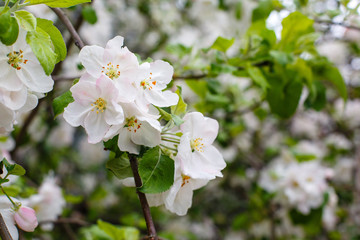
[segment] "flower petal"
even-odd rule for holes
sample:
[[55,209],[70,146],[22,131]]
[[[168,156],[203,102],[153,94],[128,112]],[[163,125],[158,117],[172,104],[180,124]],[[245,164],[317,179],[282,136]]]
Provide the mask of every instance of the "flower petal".
[[87,72],[91,74],[94,77],[98,78],[101,74],[102,68],[105,64],[103,60],[104,52],[104,48],[98,46],[92,45],[94,46],[86,46],[82,48],[79,54],[79,58],[81,62],[85,68]]
[[131,141],[131,135],[130,131],[127,130],[127,128],[122,128],[120,131],[118,141],[118,145],[121,151],[126,151],[130,153],[137,154],[139,154],[140,150],[140,146],[135,144]]
[[105,114],[101,113],[97,113],[94,111],[90,111],[88,115],[85,118],[84,123],[84,127],[88,135],[88,142],[91,143],[97,143],[101,141],[110,127],[106,122],[105,119]]

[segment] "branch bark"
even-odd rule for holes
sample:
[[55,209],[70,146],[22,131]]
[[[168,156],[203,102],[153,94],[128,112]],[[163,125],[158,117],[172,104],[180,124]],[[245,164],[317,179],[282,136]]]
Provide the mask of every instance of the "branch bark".
[[59,8],[51,8],[63,23],[68,30],[73,39],[76,46],[80,49],[82,49],[85,45],[81,38],[69,19],[63,11]]
[[[140,202],[147,226],[148,236],[146,239],[151,240],[158,240],[158,239],[154,223],[151,215],[150,208],[147,201],[145,194],[141,192],[137,189],[136,193],[137,192]],[[136,187],[138,188],[142,186],[142,181],[139,174],[138,169],[138,163],[137,158],[135,155],[129,154],[129,157],[130,163],[134,177]]]

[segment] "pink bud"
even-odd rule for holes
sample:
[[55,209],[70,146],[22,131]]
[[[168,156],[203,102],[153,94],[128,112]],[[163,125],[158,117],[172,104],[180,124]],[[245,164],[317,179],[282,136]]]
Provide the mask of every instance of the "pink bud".
[[20,207],[16,213],[15,212],[14,218],[17,225],[23,230],[29,232],[33,232],[36,227],[37,227],[38,223],[35,212],[32,208],[26,207]]

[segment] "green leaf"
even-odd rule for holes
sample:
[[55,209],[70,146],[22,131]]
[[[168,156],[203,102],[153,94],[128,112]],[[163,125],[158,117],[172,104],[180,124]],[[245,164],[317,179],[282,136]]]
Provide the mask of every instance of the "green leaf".
[[183,122],[184,124],[184,120],[178,116],[173,114],[171,114],[172,119],[175,125],[178,126],[180,126]]
[[342,76],[338,69],[334,66],[328,65],[324,70],[324,76],[323,74],[324,79],[332,83],[340,95],[343,99],[345,102],[347,99],[347,90],[346,85]]
[[21,192],[22,190],[20,186],[14,185],[13,184],[8,186],[3,186],[3,188],[7,195],[11,196],[12,197],[18,197],[18,196]]
[[246,67],[246,69],[251,79],[257,84],[265,91],[269,86],[269,85],[266,79],[260,69],[261,68],[256,67],[251,65],[251,63],[248,63]]
[[270,106],[271,111],[279,116],[283,118],[288,118],[294,114],[297,108],[300,98],[302,90],[303,85],[301,81],[294,79],[287,83],[288,84],[283,84],[279,83],[277,79],[272,79],[273,82],[268,90],[267,95],[267,100]]
[[230,39],[227,39],[220,36],[221,37],[218,37],[211,47],[211,48],[219,51],[226,52],[233,44],[235,40],[234,38]]
[[38,27],[37,26],[36,31],[31,31],[27,33],[26,40],[29,45],[39,61],[44,70],[46,74],[46,75],[50,75],[52,72],[55,66],[58,57],[56,53],[54,52],[52,42],[50,37],[48,33],[45,32],[42,28]]
[[36,28],[37,22],[35,17],[34,16],[34,15],[27,11],[21,10],[14,12],[14,15],[18,22],[21,27],[27,31],[34,31]]
[[292,51],[294,50],[298,40],[299,39],[304,35],[315,32],[314,31],[314,29],[313,25],[314,21],[310,19],[306,16],[299,12],[293,12],[283,19],[282,23],[283,29],[281,35],[281,40],[279,44],[280,48],[283,50],[288,51]]
[[175,45],[170,45],[166,46],[166,51],[170,53],[171,54],[178,56],[180,58],[181,58],[190,54],[192,50],[192,48],[191,47],[187,47],[181,44],[173,44]]
[[322,82],[318,81],[314,81],[312,84],[312,88],[313,90],[309,92],[309,94],[305,102],[304,101],[304,106],[308,108],[312,108],[318,111],[319,111],[324,108],[327,102],[326,95],[326,89]]
[[63,113],[65,108],[71,103],[74,102],[74,97],[73,99],[72,94],[70,90],[69,90],[63,94],[59,96],[54,99],[52,105],[54,113],[54,117],[55,119],[58,115]]
[[55,53],[57,54],[57,58],[56,63],[62,61],[66,58],[67,54],[66,44],[65,43],[63,39],[62,35],[58,29],[54,26],[52,21],[44,19],[38,18],[37,19],[37,26],[47,33],[49,35],[54,48]]
[[13,17],[11,17],[10,12],[3,13],[5,14],[0,15],[0,41],[4,44],[9,46],[10,45],[11,45],[17,40],[19,32],[19,26],[17,20]]
[[89,23],[91,24],[95,24],[97,21],[98,20],[97,17],[96,11],[94,9],[91,5],[87,5],[82,8],[82,15],[85,20]]
[[119,227],[103,221],[102,220],[98,220],[97,223],[98,227],[102,230],[109,236],[110,236],[112,240],[138,240],[139,238],[139,232],[136,228],[130,227]]
[[139,173],[141,177],[143,184],[139,190],[144,193],[160,193],[165,191],[169,189],[173,185],[174,179],[174,161],[169,157],[165,155],[162,155],[161,149],[158,146],[147,151],[143,156],[139,163]]
[[110,170],[118,179],[123,179],[128,177],[132,177],[133,175],[129,160],[125,155],[127,154],[123,154],[121,157],[117,158],[113,158],[109,160],[106,164],[106,168]]
[[282,65],[285,65],[293,62],[294,60],[294,58],[292,54],[285,52],[281,51],[271,50],[270,53],[270,55],[275,61],[276,62]]
[[67,8],[75,5],[84,3],[91,2],[91,0],[27,0],[23,3],[30,3],[29,5],[45,4],[50,7],[57,8]]
[[280,9],[281,5],[276,1],[272,0],[261,0],[258,5],[257,8],[254,9],[252,13],[252,22],[255,22],[259,20],[268,18],[268,17],[271,12],[272,11],[277,8]]
[[17,164],[13,164],[15,165],[13,169],[12,170],[7,173],[9,174],[19,176],[25,175],[26,171],[23,167]]
[[21,166],[17,164],[11,164],[5,159],[7,158],[3,158],[2,162],[4,165],[9,175],[14,175],[21,176],[25,174],[26,173],[25,169]]
[[183,117],[186,113],[187,108],[187,104],[184,101],[182,97],[182,88],[179,86],[177,86],[177,89],[175,93],[179,96],[179,100],[177,104],[178,105],[171,106],[171,113],[172,115],[176,115],[180,117]]

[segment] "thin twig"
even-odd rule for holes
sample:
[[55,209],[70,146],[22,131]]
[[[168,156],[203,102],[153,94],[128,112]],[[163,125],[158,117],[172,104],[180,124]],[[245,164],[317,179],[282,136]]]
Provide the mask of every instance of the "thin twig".
[[73,224],[83,226],[88,226],[91,224],[83,220],[75,218],[58,218],[60,219],[52,220],[47,220],[39,222],[40,226],[42,224],[46,224],[50,223],[55,224]]
[[[145,219],[147,227],[148,235],[147,239],[150,240],[158,240],[158,239],[154,223],[152,219],[152,218],[149,205],[146,198],[145,194],[141,192],[137,189],[137,192],[143,212]],[[134,177],[136,187],[138,188],[142,186],[142,181],[139,174],[138,169],[138,163],[137,158],[135,155],[129,154],[129,157],[130,163]]]
[[335,22],[327,20],[325,20],[315,19],[315,22],[319,24],[335,25],[342,26],[342,27],[355,30],[360,31],[360,27],[355,26],[347,24],[343,22]]
[[0,236],[2,240],[13,240],[3,218],[1,214],[0,215]]
[[69,19],[63,11],[59,8],[51,8],[59,18],[64,24],[68,30],[73,39],[76,46],[80,49],[82,49],[85,45],[81,38]]

